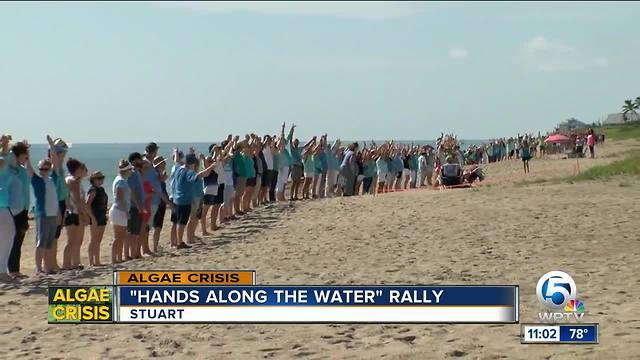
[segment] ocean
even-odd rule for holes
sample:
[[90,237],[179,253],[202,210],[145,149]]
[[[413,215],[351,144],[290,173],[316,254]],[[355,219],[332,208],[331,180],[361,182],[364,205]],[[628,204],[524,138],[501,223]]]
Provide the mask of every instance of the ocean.
[[[115,143],[107,144],[73,143],[68,151],[66,159],[70,157],[76,158],[85,163],[89,169],[89,173],[100,170],[105,176],[104,186],[110,199],[112,195],[111,190],[111,185],[117,173],[117,165],[120,159],[126,159],[131,152],[137,152],[144,153],[145,143]],[[199,152],[207,153],[210,143],[158,143],[159,147],[159,154],[165,157],[168,162],[168,169],[170,169],[171,163],[171,156],[173,148],[177,147],[186,153],[190,147],[193,147]],[[35,169],[37,162],[45,157],[47,153],[48,145],[44,144],[31,144],[31,162]],[[426,144],[435,145],[435,140],[404,140],[396,142],[403,144],[428,145]],[[481,144],[486,141],[480,140],[461,140],[464,146]],[[84,189],[89,189],[88,179],[83,182]],[[348,144],[354,141],[345,140],[342,144]],[[384,140],[380,141],[376,141],[376,144],[383,144]],[[359,143],[362,147],[363,142],[359,140]],[[368,145],[371,141],[365,141]]]

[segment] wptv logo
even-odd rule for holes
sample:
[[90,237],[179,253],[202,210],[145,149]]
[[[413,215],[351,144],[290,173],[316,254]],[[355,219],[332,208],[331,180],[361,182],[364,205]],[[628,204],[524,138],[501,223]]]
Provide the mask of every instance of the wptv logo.
[[542,276],[537,282],[536,292],[538,299],[549,311],[537,313],[541,321],[550,321],[557,322],[563,320],[573,320],[579,321],[583,320],[585,307],[583,302],[576,299],[577,293],[577,289],[574,280],[567,274],[561,271],[551,271]]

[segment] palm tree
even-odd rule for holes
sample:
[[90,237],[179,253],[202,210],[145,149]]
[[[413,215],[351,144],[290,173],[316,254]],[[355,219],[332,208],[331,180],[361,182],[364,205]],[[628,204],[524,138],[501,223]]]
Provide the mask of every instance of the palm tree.
[[635,109],[640,109],[640,96],[639,96],[637,97],[636,97],[634,105],[635,105]]
[[633,103],[633,101],[629,99],[624,101],[624,106],[623,104],[622,109],[623,119],[625,123],[629,119],[628,114],[633,114],[637,116],[638,114],[635,109],[638,109],[638,105]]

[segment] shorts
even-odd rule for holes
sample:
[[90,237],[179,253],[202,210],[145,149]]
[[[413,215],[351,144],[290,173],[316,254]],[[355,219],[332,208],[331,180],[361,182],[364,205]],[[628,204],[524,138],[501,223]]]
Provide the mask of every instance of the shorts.
[[190,215],[191,216],[189,217],[194,216],[199,219],[201,217],[202,213],[202,206],[203,202],[201,197],[194,197],[191,204]]
[[304,173],[304,177],[307,178],[313,178],[315,176],[315,172],[311,171],[313,172],[307,172],[305,171]]
[[405,177],[410,175],[410,171],[411,173],[410,169],[403,169],[402,173]]
[[126,212],[122,210],[118,209],[113,205],[110,209],[109,211],[109,215],[110,221],[112,225],[117,226],[126,227],[128,224],[128,219],[127,212]]
[[241,194],[243,193],[246,186],[246,180],[248,180],[244,177],[237,177],[235,184],[235,189],[237,193]]
[[251,177],[253,178],[247,178],[246,181],[246,187],[255,187],[256,185],[256,177]]
[[162,201],[158,206],[154,216],[152,226],[153,224],[153,228],[157,228],[162,229],[165,215],[166,211],[166,204]]
[[64,217],[66,213],[66,202],[65,200],[61,200],[60,202],[59,200],[59,213],[62,215],[63,219],[63,223],[58,225],[56,229],[55,235],[55,239],[58,239],[60,236],[64,221]]
[[261,187],[264,188],[269,188],[271,184],[269,172],[270,174],[271,170],[265,170],[265,171],[261,176]]
[[127,229],[129,233],[130,234],[134,235],[138,235],[141,233],[142,223],[142,215],[138,209],[134,207],[129,209],[129,214],[130,216],[127,223]]
[[232,205],[234,194],[234,189],[233,185],[229,184],[222,184],[223,188],[223,203],[225,207],[229,207]]
[[42,249],[51,249],[53,244],[55,240],[56,229],[58,225],[58,220],[57,216],[46,216],[44,217],[40,217],[35,219],[36,225],[36,247]]
[[304,175],[303,166],[299,165],[293,165],[293,167],[291,169],[291,179],[294,180],[300,180]]
[[91,225],[104,226],[108,225],[107,224],[107,218],[106,213],[105,211],[101,211],[97,213],[95,211],[93,214],[95,218],[97,223],[95,224],[91,223]]
[[67,211],[64,221],[64,226],[79,226],[80,224],[80,219],[78,214],[72,213]]
[[380,183],[385,183],[386,181],[387,173],[383,172],[378,172],[377,175],[377,182]]
[[398,171],[396,174],[396,178],[399,179],[401,179],[403,174],[403,171]]
[[212,195],[208,194],[204,195],[203,202],[206,205],[218,205],[223,203],[224,184],[220,184],[217,189],[217,193],[216,195]]
[[524,163],[524,161],[528,161],[533,157],[529,156],[524,156],[521,158]]
[[173,210],[171,215],[171,219],[172,223],[176,224],[185,225],[187,224],[190,216],[191,210],[191,204],[183,205],[178,205],[174,203],[173,206]]

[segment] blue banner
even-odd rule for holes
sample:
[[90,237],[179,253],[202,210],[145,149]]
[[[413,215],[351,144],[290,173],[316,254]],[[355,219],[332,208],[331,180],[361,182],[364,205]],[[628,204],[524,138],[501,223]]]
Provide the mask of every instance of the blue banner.
[[517,302],[517,286],[209,286],[119,286],[119,304],[123,306],[166,305],[195,306],[201,305],[234,306],[244,305],[249,306],[261,305],[270,306],[435,306],[500,306],[515,307]]

